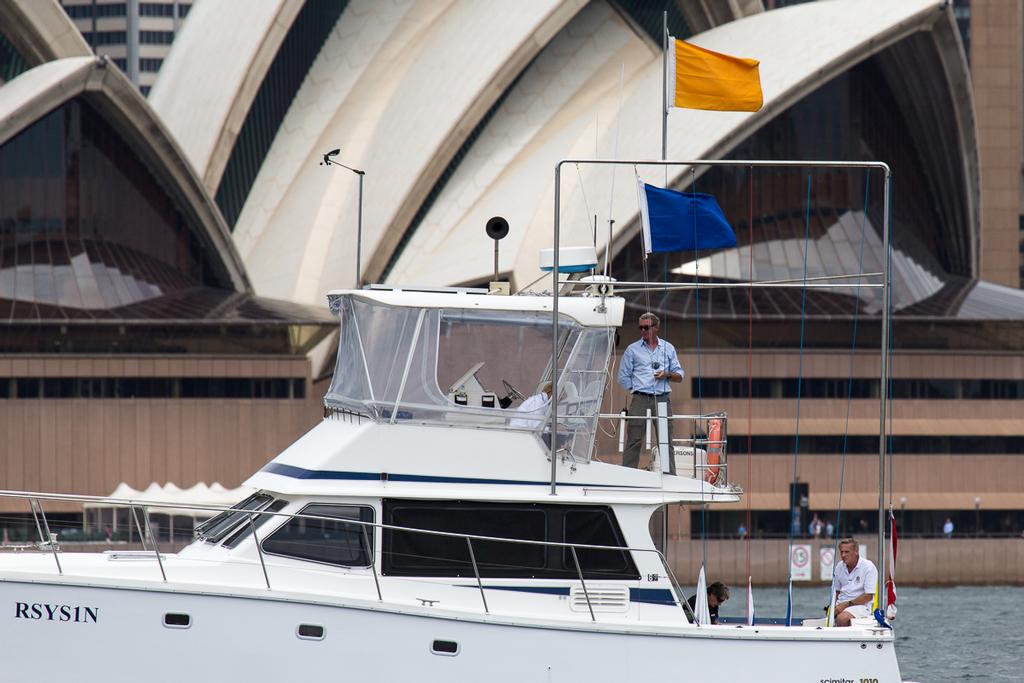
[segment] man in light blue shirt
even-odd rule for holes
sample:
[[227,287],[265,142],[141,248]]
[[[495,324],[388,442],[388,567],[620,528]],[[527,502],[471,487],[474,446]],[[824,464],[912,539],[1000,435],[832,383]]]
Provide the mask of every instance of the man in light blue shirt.
[[[672,415],[669,382],[682,382],[684,374],[673,345],[658,337],[659,319],[653,314],[648,312],[639,317],[640,339],[627,347],[622,358],[617,380],[631,395],[627,415],[636,418],[646,417],[648,408],[653,416],[657,416],[657,403],[665,403],[667,415]],[[638,468],[642,437],[645,431],[645,421],[641,419],[629,419],[626,444],[623,460],[623,466]],[[671,474],[675,474],[674,456],[668,455]],[[668,441],[671,449],[672,429],[669,420]]]

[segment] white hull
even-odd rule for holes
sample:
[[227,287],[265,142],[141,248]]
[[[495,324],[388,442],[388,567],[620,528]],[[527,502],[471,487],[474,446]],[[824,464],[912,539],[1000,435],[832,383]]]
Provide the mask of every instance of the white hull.
[[[10,682],[53,681],[312,680],[497,682],[556,681],[738,681],[781,682],[861,681],[898,682],[900,678],[891,635],[862,631],[800,628],[668,627],[657,630],[584,623],[539,625],[496,616],[430,615],[421,610],[383,604],[359,606],[316,603],[288,597],[212,595],[174,590],[129,589],[0,579],[0,600],[6,613],[0,631],[6,652],[0,678]],[[192,624],[184,630],[163,626],[165,612],[189,613]],[[324,640],[301,640],[296,633],[300,623],[324,626]],[[456,657],[431,653],[434,640],[456,641],[460,649]],[[74,606],[91,606],[95,621],[79,610],[76,624]],[[55,605],[69,605],[66,622]],[[42,605],[37,619],[31,605]]]

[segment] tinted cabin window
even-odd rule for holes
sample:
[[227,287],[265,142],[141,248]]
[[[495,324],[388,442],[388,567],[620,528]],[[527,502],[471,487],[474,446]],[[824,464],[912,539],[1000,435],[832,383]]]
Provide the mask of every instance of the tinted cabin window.
[[[515,506],[451,503],[424,504],[416,503],[390,505],[387,523],[391,525],[464,534],[545,541],[547,534],[547,514],[538,506]],[[475,576],[466,540],[461,538],[389,530],[385,530],[386,571],[402,575]],[[542,571],[546,564],[546,547],[538,545],[474,541],[473,550],[481,576],[519,576]]]
[[[564,542],[577,544],[609,546],[625,546],[620,533],[609,511],[605,509],[568,509],[564,515]],[[600,576],[607,573],[613,575],[630,570],[632,560],[626,552],[577,548],[576,553],[579,564],[586,576]],[[576,567],[571,551],[566,548],[563,560],[567,567]]]
[[[389,525],[461,534],[552,542],[572,542],[605,545],[623,545],[621,532],[608,508],[530,504],[511,504],[450,501],[384,501],[384,522]],[[385,528],[383,535],[383,573],[402,576],[443,576],[474,577],[474,570],[465,538],[437,536]],[[480,575],[486,577],[575,579],[579,577],[571,553],[539,545],[506,542],[473,540],[472,545]],[[634,563],[628,553],[577,550],[585,579],[634,579],[638,576]],[[584,528],[589,524],[597,525],[597,529]]]
[[[349,520],[373,522],[373,509],[368,507],[313,504],[305,507],[299,514],[330,518],[326,519],[313,519],[305,517],[295,517],[263,541],[262,548],[267,553],[341,566],[369,566],[374,533],[372,528],[353,523]],[[366,544],[367,539],[371,545],[369,549]]]
[[272,496],[262,493],[257,493],[232,507],[230,511],[223,512],[196,527],[195,532],[196,537],[212,543],[217,543],[237,526],[248,520],[248,511],[261,510],[268,506],[272,500]]
[[[273,519],[274,515],[266,514],[258,514],[253,519],[251,525],[248,520],[236,529],[233,534],[226,539],[222,545],[226,548],[234,548],[243,540],[251,534],[253,525],[258,529],[269,520]],[[278,499],[274,501],[270,505],[266,507],[265,512],[278,512],[287,505],[287,501]]]

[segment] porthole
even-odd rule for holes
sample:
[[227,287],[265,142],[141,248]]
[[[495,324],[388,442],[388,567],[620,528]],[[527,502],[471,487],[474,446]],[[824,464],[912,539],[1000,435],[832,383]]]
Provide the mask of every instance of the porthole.
[[432,644],[431,650],[433,654],[444,656],[455,656],[459,654],[459,645],[456,641],[442,640],[434,640]]
[[163,623],[165,627],[170,628],[186,629],[191,627],[191,618],[189,614],[181,613],[165,613],[163,619]]
[[297,629],[297,635],[300,639],[313,640],[323,640],[325,636],[325,629],[322,625],[306,624],[300,624]]

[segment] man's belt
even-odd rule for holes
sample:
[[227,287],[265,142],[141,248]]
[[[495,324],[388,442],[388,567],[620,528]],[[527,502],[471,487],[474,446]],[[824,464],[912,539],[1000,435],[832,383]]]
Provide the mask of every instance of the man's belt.
[[655,398],[667,396],[671,393],[670,392],[666,392],[658,394],[638,391],[633,391],[631,395],[636,395],[650,397],[655,397]]

